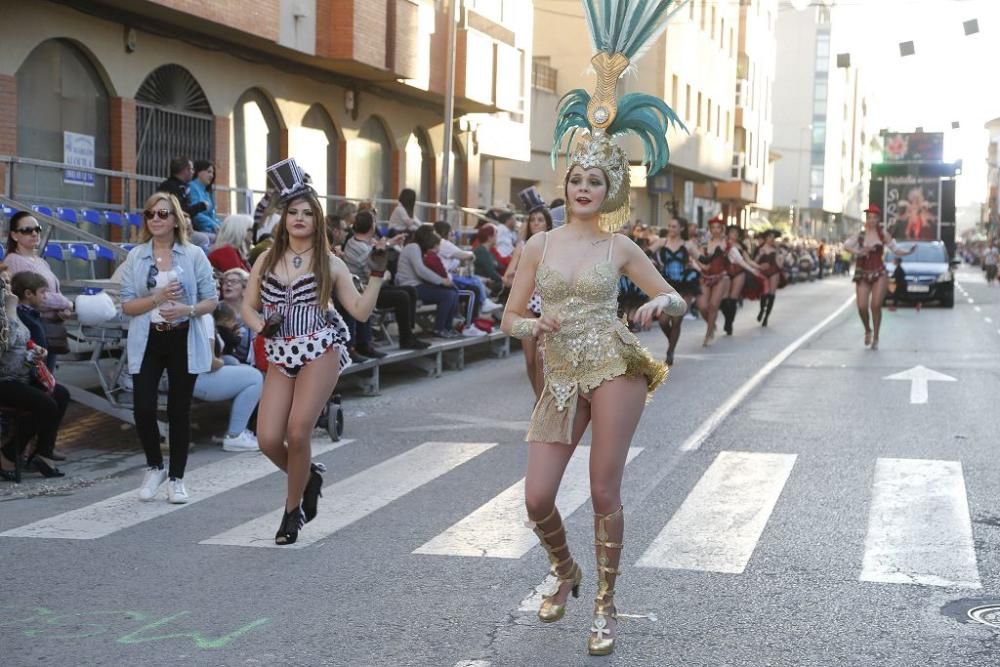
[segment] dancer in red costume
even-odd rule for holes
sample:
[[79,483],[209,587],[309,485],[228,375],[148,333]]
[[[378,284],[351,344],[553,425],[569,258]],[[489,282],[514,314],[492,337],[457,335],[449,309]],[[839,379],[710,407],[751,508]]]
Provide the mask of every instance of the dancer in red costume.
[[871,205],[865,210],[866,220],[864,228],[855,238],[847,239],[844,248],[856,256],[856,266],[854,278],[858,311],[865,330],[864,343],[873,350],[878,349],[882,307],[887,289],[888,275],[884,262],[884,253],[887,248],[899,257],[914,253],[917,247],[914,243],[907,251],[903,251],[885,231],[881,221],[881,209],[875,205]]
[[730,278],[730,288],[728,294],[721,300],[720,309],[724,317],[724,330],[727,335],[732,335],[734,322],[738,304],[743,295],[748,272],[762,282],[764,278],[760,271],[760,267],[752,260],[743,244],[742,231],[738,225],[729,225],[726,230],[727,241],[729,248],[728,256],[729,260],[727,271]]
[[783,261],[783,252],[774,244],[781,232],[771,229],[762,233],[762,242],[755,253],[755,260],[760,269],[762,276],[762,293],[760,297],[760,310],[756,319],[764,327],[768,326],[768,320],[774,305],[776,292],[780,285]]

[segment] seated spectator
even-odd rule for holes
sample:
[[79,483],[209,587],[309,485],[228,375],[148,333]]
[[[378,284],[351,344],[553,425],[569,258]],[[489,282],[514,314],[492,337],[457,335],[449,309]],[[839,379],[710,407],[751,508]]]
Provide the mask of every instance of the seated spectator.
[[497,260],[492,251],[496,243],[496,227],[492,224],[484,224],[477,233],[477,244],[474,249],[474,273],[484,279],[492,293],[498,293],[502,288],[503,280]]
[[453,329],[452,325],[457,309],[458,293],[450,277],[442,277],[427,267],[423,261],[423,254],[437,245],[440,239],[430,224],[421,225],[414,234],[413,242],[407,244],[400,253],[396,281],[398,285],[414,287],[421,302],[432,304],[436,304],[435,325],[434,335],[444,338],[454,338],[459,335]]
[[343,251],[344,245],[349,235],[349,222],[338,215],[326,215],[326,229],[331,251],[338,257],[343,258]]
[[[21,322],[28,328],[31,339],[39,347],[48,349],[47,335],[41,318],[40,309],[43,305],[49,284],[44,277],[34,272],[26,271],[14,275],[11,281],[11,290],[18,298],[17,314]],[[46,364],[50,371],[55,371],[55,357],[50,351],[46,360]]]
[[503,305],[495,302],[489,298],[485,285],[479,276],[472,275],[466,276],[458,273],[461,264],[465,262],[472,262],[475,257],[474,252],[461,249],[449,239],[451,232],[451,225],[443,220],[434,223],[434,230],[442,239],[437,253],[453,281],[459,289],[472,291],[476,294],[482,314],[488,315],[502,309]]
[[[479,304],[473,291],[458,289],[459,298],[466,297],[467,303],[465,322],[461,331],[462,335],[468,337],[478,337],[486,334],[487,332],[475,325],[479,311]],[[450,277],[438,253],[441,242],[441,237],[435,233],[437,237],[437,244],[425,252],[423,256],[424,264],[438,275],[446,278]],[[492,332],[492,324],[489,328]]]
[[221,225],[216,214],[214,191],[215,169],[213,164],[206,160],[196,160],[193,165],[194,176],[188,184],[188,196],[190,204],[193,208],[200,204],[204,204],[204,210],[191,215],[194,230],[213,235],[217,233]]
[[244,214],[233,214],[226,217],[218,231],[214,245],[208,255],[209,261],[216,271],[225,272],[234,268],[239,268],[247,271],[251,268],[246,259],[249,252],[249,242],[252,231],[252,218]]
[[496,237],[495,254],[500,265],[505,270],[510,262],[518,241],[517,221],[514,215],[511,211],[503,211],[498,214],[498,225],[496,229]]
[[18,299],[10,289],[5,267],[0,264],[0,294],[4,307],[0,311],[0,405],[18,410],[19,414],[11,418],[17,420],[15,437],[9,438],[0,450],[0,478],[10,481],[20,482],[21,457],[32,438],[37,437],[33,452],[26,457],[26,468],[40,473],[45,477],[60,477],[65,475],[51,463],[58,431],[69,401],[69,391],[56,383],[43,363],[40,368],[37,361],[48,352],[31,341],[29,330],[21,322],[17,314]]
[[212,314],[216,324],[216,335],[210,372],[199,374],[195,382],[193,396],[204,401],[215,402],[232,400],[228,429],[223,439],[223,450],[231,452],[260,451],[255,435],[246,427],[259,402],[263,386],[263,376],[255,367],[246,364],[226,365],[222,359],[225,338],[232,334],[232,329],[238,322],[236,315],[226,303],[220,303]]
[[250,276],[245,270],[236,268],[226,271],[222,276],[220,293],[224,304],[232,314],[234,321],[226,326],[219,326],[217,321],[217,328],[224,341],[223,361],[229,364],[254,364],[253,349],[254,334],[242,321],[239,315],[244,293]]
[[415,219],[414,214],[416,199],[416,194],[414,190],[407,188],[401,191],[399,195],[397,204],[390,216],[389,221],[390,234],[394,235],[399,234],[412,234],[419,228],[421,224],[419,220]]
[[[417,338],[413,331],[416,309],[419,298],[415,286],[400,284],[398,277],[395,285],[384,283],[378,297],[376,307],[380,309],[393,309],[400,338],[399,345],[401,349],[426,349],[429,344]],[[378,243],[375,239],[374,217],[371,211],[361,211],[354,217],[353,234],[345,243],[343,259],[352,273],[360,279],[363,285],[367,283],[369,277],[368,258],[372,250]],[[383,241],[381,245],[389,245]]]

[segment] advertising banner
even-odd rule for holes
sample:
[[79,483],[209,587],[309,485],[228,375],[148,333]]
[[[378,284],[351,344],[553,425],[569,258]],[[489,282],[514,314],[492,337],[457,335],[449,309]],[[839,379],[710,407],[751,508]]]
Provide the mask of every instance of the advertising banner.
[[883,157],[885,162],[932,162],[943,161],[944,133],[887,133],[884,137],[884,146]]
[[940,236],[940,221],[941,179],[934,177],[898,177],[885,179],[885,219],[886,231],[896,240],[937,240]]
[[[64,155],[63,160],[66,164],[83,167],[93,168],[95,164],[95,136],[64,131]],[[94,173],[72,170],[64,170],[63,182],[67,184],[81,185],[93,187],[94,183]]]

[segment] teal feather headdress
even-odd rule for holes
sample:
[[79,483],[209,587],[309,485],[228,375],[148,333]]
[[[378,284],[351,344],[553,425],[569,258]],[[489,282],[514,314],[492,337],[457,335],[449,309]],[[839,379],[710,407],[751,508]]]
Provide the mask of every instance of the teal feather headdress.
[[[595,54],[591,61],[597,73],[597,83],[593,95],[582,89],[571,90],[560,100],[551,156],[554,166],[563,141],[567,140],[567,157],[570,169],[576,165],[602,168],[609,177],[608,195],[602,208],[602,228],[617,229],[628,220],[629,164],[624,152],[610,141],[611,137],[632,133],[638,136],[644,147],[644,160],[651,176],[667,165],[670,155],[666,135],[671,124],[686,131],[679,117],[662,99],[644,93],[632,93],[617,99],[617,82],[622,73],[636,62],[666,29],[667,21],[684,2],[669,0],[582,0]],[[573,149],[574,140],[580,131],[589,136]]]

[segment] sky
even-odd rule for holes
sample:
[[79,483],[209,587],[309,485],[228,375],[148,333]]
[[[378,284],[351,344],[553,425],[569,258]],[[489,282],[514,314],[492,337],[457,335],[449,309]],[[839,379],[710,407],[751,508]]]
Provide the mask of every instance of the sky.
[[[835,52],[851,52],[853,66],[858,66],[868,81],[876,127],[909,132],[921,125],[926,131],[945,131],[945,160],[963,160],[963,175],[958,179],[958,205],[984,201],[986,194],[987,165],[986,160],[987,133],[983,127],[986,122],[1000,116],[1000,87],[996,86],[998,57],[991,45],[1000,44],[1000,0],[839,0],[833,39]],[[980,33],[965,37],[963,21],[978,19]],[[901,41],[914,41],[916,54],[906,57],[898,55]],[[957,121],[961,127],[954,131],[950,124]]]

